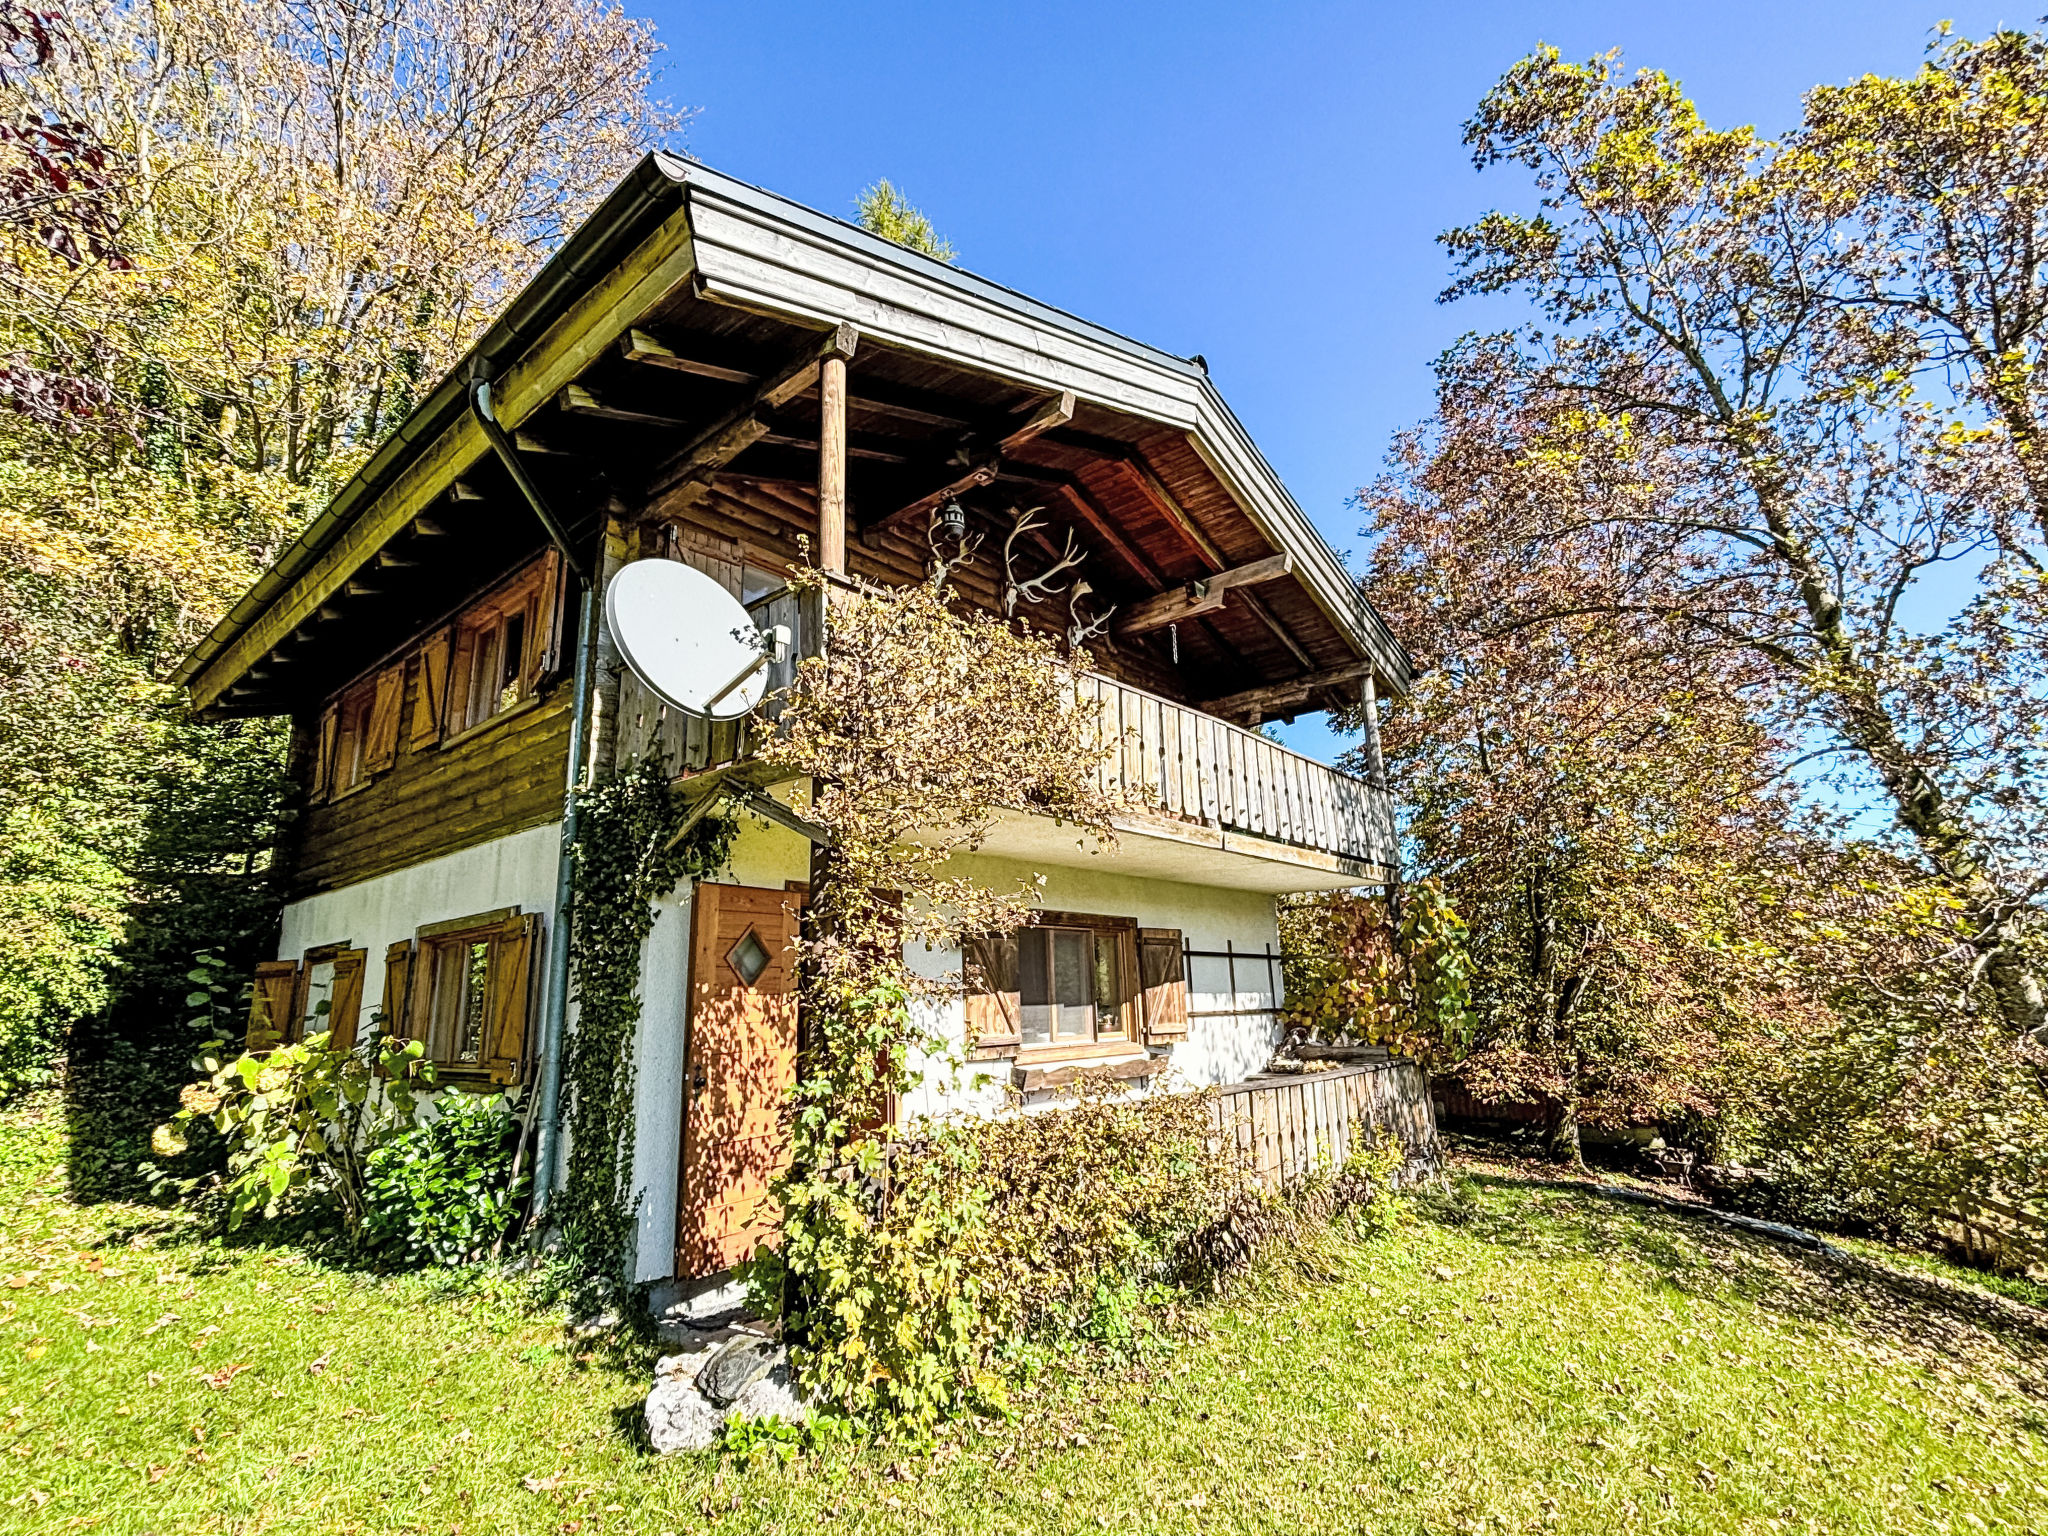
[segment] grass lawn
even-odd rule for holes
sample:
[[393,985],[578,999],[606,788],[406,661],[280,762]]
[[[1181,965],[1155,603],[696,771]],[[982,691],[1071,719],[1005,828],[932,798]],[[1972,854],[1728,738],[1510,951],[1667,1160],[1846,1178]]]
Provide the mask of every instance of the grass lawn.
[[1394,1234],[1317,1246],[1182,1319],[1187,1338],[1141,1368],[1050,1372],[1010,1425],[946,1441],[933,1456],[851,1449],[790,1467],[647,1455],[637,1429],[654,1350],[625,1337],[578,1341],[506,1281],[354,1275],[281,1248],[212,1246],[163,1213],[129,1206],[72,1207],[64,1198],[54,1113],[0,1116],[0,1529],[29,1531],[541,1533],[823,1531],[1661,1531],[2048,1532],[2048,1312],[1938,1277],[1948,1293],[1914,1300],[1714,1227],[1468,1162],[1461,1196],[1422,1203]]

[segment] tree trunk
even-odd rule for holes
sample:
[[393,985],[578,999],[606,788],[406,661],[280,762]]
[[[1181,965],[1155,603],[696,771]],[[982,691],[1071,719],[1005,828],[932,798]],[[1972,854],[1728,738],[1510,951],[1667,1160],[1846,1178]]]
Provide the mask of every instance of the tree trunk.
[[2003,1021],[2016,1035],[2048,1043],[2048,990],[2038,969],[2024,957],[2009,901],[1984,871],[1974,837],[1954,816],[1932,769],[1908,748],[1856,646],[1825,569],[1797,533],[1789,505],[1791,497],[1775,443],[1744,442],[1738,426],[1739,449],[1751,489],[1773,538],[1775,555],[1793,578],[1831,681],[1826,692],[1846,740],[1874,767],[1899,819],[1958,898],[1975,931],[1971,939]]

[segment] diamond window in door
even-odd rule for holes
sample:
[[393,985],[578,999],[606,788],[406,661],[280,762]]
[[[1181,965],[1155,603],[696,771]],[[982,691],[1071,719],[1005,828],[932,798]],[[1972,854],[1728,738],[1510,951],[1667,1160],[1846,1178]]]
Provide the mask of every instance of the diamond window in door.
[[727,963],[746,985],[753,986],[769,966],[772,958],[771,953],[753,928],[749,928],[726,954]]

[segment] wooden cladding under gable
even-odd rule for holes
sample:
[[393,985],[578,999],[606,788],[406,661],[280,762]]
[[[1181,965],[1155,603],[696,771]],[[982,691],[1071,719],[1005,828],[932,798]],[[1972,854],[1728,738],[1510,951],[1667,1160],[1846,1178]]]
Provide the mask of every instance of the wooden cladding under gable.
[[393,768],[352,795],[308,808],[290,888],[293,899],[381,874],[560,818],[566,766],[571,689],[561,682],[523,708],[462,739],[429,750],[401,752]]
[[290,886],[294,898],[373,876],[559,818],[566,765],[570,687],[561,674],[564,589],[559,557],[550,551],[481,596],[452,620],[427,631],[395,659],[338,694],[320,714],[309,782],[309,804]]

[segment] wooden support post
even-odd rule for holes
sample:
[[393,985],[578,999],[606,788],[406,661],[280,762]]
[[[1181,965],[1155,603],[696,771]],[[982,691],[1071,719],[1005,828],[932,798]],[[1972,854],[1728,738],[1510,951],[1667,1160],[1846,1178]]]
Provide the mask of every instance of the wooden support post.
[[828,355],[820,364],[820,421],[818,475],[819,539],[818,560],[821,569],[842,576],[847,570],[846,510],[846,360],[842,354]]
[[1304,706],[1313,691],[1365,678],[1369,689],[1372,668],[1370,662],[1359,661],[1272,684],[1264,685],[1202,703],[1201,709],[1227,719],[1251,716],[1253,724],[1269,715],[1291,707]]
[[1381,739],[1374,671],[1367,670],[1361,684],[1361,698],[1365,740],[1371,782],[1377,787],[1386,789],[1387,781]]

